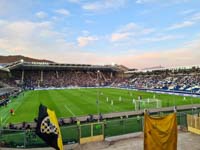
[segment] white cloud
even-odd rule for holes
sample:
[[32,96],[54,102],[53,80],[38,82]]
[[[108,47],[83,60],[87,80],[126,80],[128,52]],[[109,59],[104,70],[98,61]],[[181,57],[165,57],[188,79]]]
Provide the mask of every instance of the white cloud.
[[136,0],[137,5],[138,4],[149,3],[156,2],[158,0]]
[[184,38],[184,36],[176,35],[161,35],[157,36],[146,38],[141,39],[146,42],[156,42],[168,40],[172,40]]
[[88,3],[84,5],[83,6],[82,8],[86,10],[94,11],[97,10],[102,9],[103,6],[96,2],[97,3]]
[[[197,40],[189,42],[190,43],[185,43],[179,47],[170,49],[158,49],[154,51],[150,52],[147,52],[141,49],[135,49],[126,54],[116,55],[113,54],[112,57],[109,55],[104,55],[106,54],[101,55],[93,53],[88,53],[86,52],[81,54],[79,53],[75,53],[73,54],[73,58],[69,58],[66,55],[67,58],[63,59],[64,63],[66,59],[67,59],[71,62],[74,62],[74,60],[79,60],[79,62],[86,62],[90,64],[111,64],[111,62],[116,62],[117,64],[121,64],[127,66],[131,68],[143,68],[161,65],[164,66],[168,67],[173,66],[182,66],[195,65],[199,64],[200,50],[199,52],[200,46],[200,41],[198,38]],[[139,53],[137,54],[138,50],[144,53]]]
[[180,12],[180,14],[185,15],[187,15],[192,13],[196,10],[192,9],[186,9],[188,10],[184,10]]
[[149,28],[145,28],[136,24],[131,22],[132,23],[129,23],[119,28],[118,30],[111,34],[110,41],[112,42],[116,42],[131,39],[129,38],[134,38],[139,37],[145,35],[147,35],[155,31],[153,30],[155,29]]
[[8,22],[4,22],[4,24],[0,24],[0,49],[5,52],[13,54],[21,54],[29,56],[33,56],[41,58],[42,57],[46,57],[46,58],[51,55],[55,57],[55,53],[57,52],[68,51],[76,49],[76,48],[73,44],[68,42],[65,40],[65,36],[63,33],[57,32],[53,30],[53,24],[50,22],[42,22],[20,21],[10,22],[6,21]]
[[29,10],[32,10],[36,3],[36,1],[33,1],[29,2],[31,1],[21,0],[17,0],[11,1],[13,0],[9,1],[11,0],[0,0],[0,14],[1,18],[3,16],[15,15],[14,16],[18,14],[22,14],[21,15],[25,12],[27,13],[25,14],[31,14],[33,13]]
[[85,23],[90,24],[96,23],[92,20],[87,19],[86,21],[85,19]]
[[195,24],[195,22],[191,21],[185,21],[181,23],[174,24],[167,28],[167,30],[171,30],[183,28],[191,26]]
[[130,33],[113,33],[111,36],[111,41],[113,42],[125,40],[129,37]]
[[193,14],[193,16],[191,16],[191,20],[193,21],[197,21],[195,22],[200,21],[200,12],[197,13]]
[[[166,1],[158,0],[136,0],[136,3],[139,4],[153,3],[162,3]],[[175,4],[183,3],[191,1],[189,0],[169,0],[165,2]]]
[[125,4],[127,0],[103,0],[99,1],[96,1],[88,3],[86,3],[82,4],[82,8],[85,10],[90,11],[95,11],[93,12],[100,11],[107,9],[114,9],[119,8],[125,5]]
[[79,37],[77,38],[78,44],[81,48],[82,47],[86,46],[91,43],[97,40],[98,40],[98,38],[93,36],[82,36],[84,37]]
[[127,32],[131,30],[136,30],[140,27],[135,23],[131,22],[132,23],[129,23],[120,27],[121,28],[117,31],[122,32]]
[[87,36],[91,33],[87,30],[82,30],[82,34],[85,36]]
[[[164,66],[182,66],[195,65],[199,64],[199,60],[200,54],[199,50],[200,46],[200,40],[198,39],[195,40],[188,43],[183,43],[180,47],[169,49],[163,50],[159,52],[158,51],[150,52],[143,54],[139,55],[134,59],[138,62],[136,63],[140,62],[140,66],[145,65],[144,60],[148,61],[149,62],[149,66],[154,66],[160,64]],[[140,61],[138,60],[142,60]],[[143,63],[142,61],[143,60]]]
[[[191,14],[187,19],[187,20],[184,21],[179,23],[174,24],[168,27],[167,30],[171,30],[183,28],[192,26],[200,22],[200,12],[196,12],[198,13]],[[187,13],[191,12],[189,11],[189,10],[185,12]]]
[[[27,38],[31,38],[28,36],[33,36],[33,35],[38,32],[35,31],[39,31],[39,33],[35,35],[38,35],[42,30],[43,32],[45,28],[47,30],[51,28],[51,22],[46,22],[48,21],[43,22],[39,22],[23,21],[19,21],[15,22],[11,22],[13,23],[8,22],[4,23],[5,24],[1,26],[2,39],[3,38],[7,39],[16,37],[16,40],[20,40],[21,38],[25,39]],[[14,39],[13,43],[15,41]]]
[[67,0],[68,2],[73,3],[80,3],[80,0]]
[[[175,48],[167,49],[159,49],[152,51],[148,51],[148,52],[141,49],[134,49],[133,51],[129,51],[129,53],[111,57],[109,59],[109,56],[105,56],[103,61],[109,62],[117,62],[117,64],[122,64],[129,67],[134,68],[143,68],[161,65],[166,67],[179,66],[197,65],[199,64],[200,50],[199,52],[200,46],[200,39],[196,39],[196,40],[188,42],[189,43],[184,43],[180,46]],[[142,52],[140,53],[136,54],[138,53],[136,52]],[[95,55],[93,58],[95,59]],[[97,58],[96,58],[98,61],[98,56]]]
[[38,12],[34,15],[37,15],[35,16],[42,19],[47,17],[48,15],[48,14],[42,11]]
[[70,15],[70,12],[66,9],[59,9],[55,10],[55,12],[61,15],[68,16]]
[[190,0],[172,0],[172,2],[177,3],[186,3],[192,1]]

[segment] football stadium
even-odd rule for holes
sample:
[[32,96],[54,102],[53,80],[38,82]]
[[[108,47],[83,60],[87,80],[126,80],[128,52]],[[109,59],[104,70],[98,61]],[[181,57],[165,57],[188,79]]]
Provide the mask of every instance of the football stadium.
[[114,150],[200,150],[200,48],[200,1],[194,0],[65,0],[0,0],[0,150]]
[[[49,110],[55,110],[62,135],[63,144],[69,145],[78,143],[82,144],[94,141],[102,141],[108,138],[141,132],[143,131],[144,121],[144,111],[146,110],[154,116],[164,116],[171,113],[176,112],[176,117],[179,129],[187,132],[189,124],[187,115],[198,115],[200,107],[200,87],[198,86],[199,80],[199,66],[195,66],[178,68],[155,68],[147,70],[131,70],[124,66],[112,65],[101,66],[97,65],[71,64],[63,64],[44,62],[28,62],[20,60],[15,62],[4,65],[1,69],[1,105],[0,109],[1,115],[1,143],[2,147],[23,148],[43,147],[48,146],[35,134],[38,118],[38,111],[40,104],[45,105]],[[193,121],[190,125],[198,128],[198,123]]]

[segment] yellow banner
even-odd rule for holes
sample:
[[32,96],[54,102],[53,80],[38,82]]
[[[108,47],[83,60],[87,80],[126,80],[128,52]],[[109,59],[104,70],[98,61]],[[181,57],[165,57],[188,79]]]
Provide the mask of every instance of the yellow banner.
[[55,125],[58,130],[58,134],[57,145],[59,149],[59,150],[63,150],[63,145],[62,138],[59,126],[55,112],[48,109],[47,108],[47,112],[49,116],[51,122]]
[[177,150],[177,126],[176,113],[171,114],[163,117],[152,117],[145,113],[144,116],[144,150]]

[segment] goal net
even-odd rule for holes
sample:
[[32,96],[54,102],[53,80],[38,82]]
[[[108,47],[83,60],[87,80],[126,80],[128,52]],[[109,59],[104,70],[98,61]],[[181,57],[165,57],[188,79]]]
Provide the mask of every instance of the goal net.
[[136,111],[139,110],[153,108],[161,108],[162,107],[162,103],[161,100],[157,99],[153,99],[147,98],[149,99],[134,100],[133,101],[134,106],[135,104],[135,109]]

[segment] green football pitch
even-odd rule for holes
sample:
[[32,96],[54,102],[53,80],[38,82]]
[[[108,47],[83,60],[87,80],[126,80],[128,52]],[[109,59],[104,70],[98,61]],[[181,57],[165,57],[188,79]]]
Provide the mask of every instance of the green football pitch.
[[[37,117],[39,105],[42,104],[46,105],[49,108],[55,111],[58,118],[64,117],[81,116],[91,114],[98,114],[98,112],[102,113],[102,114],[106,113],[126,111],[132,111],[136,108],[133,103],[133,99],[137,100],[139,95],[144,99],[150,99],[155,98],[161,100],[162,104],[162,107],[166,107],[171,106],[178,105],[195,104],[200,103],[200,98],[187,97],[179,96],[164,94],[160,94],[138,91],[127,90],[110,88],[94,88],[88,89],[83,88],[79,89],[75,89],[53,90],[47,90],[29,91],[22,93],[16,98],[11,98],[11,102],[5,107],[0,107],[0,122],[2,126],[9,123],[17,123],[25,121],[28,122],[32,122]],[[12,116],[10,113],[10,109],[14,109],[15,115]],[[149,105],[145,105],[146,108]]]

